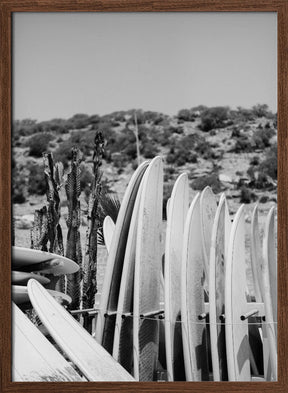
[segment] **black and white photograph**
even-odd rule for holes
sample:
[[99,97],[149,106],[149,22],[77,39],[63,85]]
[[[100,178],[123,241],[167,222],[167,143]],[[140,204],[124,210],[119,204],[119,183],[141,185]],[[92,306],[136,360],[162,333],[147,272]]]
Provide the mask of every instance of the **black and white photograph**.
[[11,263],[12,329],[12,382],[103,381],[107,382],[246,381],[277,381],[277,16],[276,12],[14,12],[12,19],[12,259]]

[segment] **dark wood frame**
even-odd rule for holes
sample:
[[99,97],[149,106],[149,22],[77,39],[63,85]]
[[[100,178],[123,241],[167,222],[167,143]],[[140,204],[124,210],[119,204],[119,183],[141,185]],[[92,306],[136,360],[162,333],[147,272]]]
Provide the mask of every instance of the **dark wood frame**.
[[[116,392],[120,391],[131,392],[189,392],[273,392],[288,392],[288,319],[287,315],[288,255],[288,147],[287,133],[288,115],[288,0],[153,0],[31,0],[0,0],[1,23],[1,78],[0,101],[1,105],[0,154],[0,248],[1,252],[0,271],[1,282],[0,289],[0,384],[2,392],[87,392]],[[11,303],[10,299],[11,283],[11,213],[11,82],[11,16],[13,12],[57,12],[89,11],[106,12],[112,11],[117,12],[191,12],[209,11],[218,12],[277,12],[278,18],[278,184],[278,337],[278,382],[223,382],[123,383],[92,382],[86,383],[11,383]]]

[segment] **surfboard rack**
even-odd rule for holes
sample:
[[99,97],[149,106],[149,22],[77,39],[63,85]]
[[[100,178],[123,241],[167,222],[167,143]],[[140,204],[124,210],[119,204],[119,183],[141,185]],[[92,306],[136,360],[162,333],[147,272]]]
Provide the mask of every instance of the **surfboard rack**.
[[240,318],[243,321],[254,315],[259,313],[259,310],[258,309],[254,309],[250,311],[245,314],[241,315]]
[[205,320],[209,317],[209,313],[203,313],[199,315],[198,314],[198,319],[199,321],[204,320]]
[[92,316],[98,314],[99,310],[100,309],[90,308],[89,309],[73,310],[69,311],[71,315],[77,315],[86,314],[90,316]]
[[160,319],[160,316],[164,316],[164,310],[157,310],[155,311],[148,312],[146,313],[140,314],[140,319],[149,318],[149,317],[152,318],[159,316]]

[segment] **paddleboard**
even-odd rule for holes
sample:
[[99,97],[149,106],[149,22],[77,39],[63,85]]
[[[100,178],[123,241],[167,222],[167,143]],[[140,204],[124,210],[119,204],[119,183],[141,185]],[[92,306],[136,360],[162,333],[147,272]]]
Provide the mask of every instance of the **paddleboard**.
[[160,311],[160,279],[162,268],[162,244],[161,237],[163,201],[163,165],[161,157],[155,157],[151,162],[143,178],[143,187],[140,202],[138,226],[137,231],[134,288],[133,313],[134,317],[133,330],[134,366],[134,375],[136,380],[145,381],[151,381],[156,379],[159,341],[159,321],[156,313]]
[[124,260],[118,302],[114,336],[113,351],[113,356],[129,373],[133,374],[133,302],[134,280],[136,246],[136,244],[138,222],[139,216],[139,209],[143,183],[141,182],[135,202],[131,219]]
[[[12,286],[12,300],[18,305],[24,304],[29,302],[29,298],[27,286],[13,285]],[[69,295],[53,290],[48,290],[49,293],[59,302],[64,305],[69,305],[72,301],[71,297]]]
[[225,313],[225,270],[229,240],[231,229],[231,221],[225,196],[222,193],[216,213],[212,231],[210,256],[209,265],[209,311],[210,329],[211,351],[213,378],[214,381],[228,381],[225,334],[225,324],[223,320]]
[[83,381],[87,380],[81,377],[75,370],[43,335],[37,328],[13,302],[12,305],[12,315],[13,319],[12,330],[12,382],[36,382]]
[[[185,371],[187,381],[202,381],[209,380],[208,359],[206,328],[206,321],[203,315],[205,313],[204,294],[204,264],[202,246],[202,241],[200,227],[200,196],[198,193],[193,200],[190,206],[185,224],[183,242],[181,281],[181,308],[182,334],[184,355]],[[198,319],[202,314],[203,320]]]
[[204,287],[208,288],[209,282],[209,262],[211,241],[212,231],[214,219],[216,213],[217,205],[216,197],[211,188],[207,185],[201,193],[200,200],[200,230],[202,238],[202,245],[204,260],[204,267],[206,283]]
[[226,349],[229,381],[251,381],[249,353],[248,318],[242,321],[240,317],[247,313],[246,286],[245,242],[245,228],[244,205],[242,205],[237,212],[232,225],[227,258],[225,280],[225,327]]
[[69,274],[77,272],[79,268],[78,264],[71,260],[63,256],[48,252],[26,248],[13,246],[12,249],[12,269],[21,271],[23,270],[31,272],[37,271],[41,271],[43,273],[47,273],[56,275]]
[[101,343],[108,352],[112,354],[115,324],[119,292],[123,265],[127,240],[131,218],[137,193],[143,176],[148,166],[148,162],[143,162],[134,173],[128,185],[122,202],[120,208],[112,239],[110,251],[108,255],[107,264],[104,277],[99,310],[97,317],[95,337],[98,342]]
[[265,310],[265,326],[269,349],[269,358],[271,370],[271,380],[277,381],[277,333],[276,335],[277,327],[277,275],[277,269],[275,253],[274,214],[274,208],[271,208],[267,217],[264,230],[263,247],[263,263],[262,267],[263,289],[263,295]]
[[33,278],[35,279],[42,284],[45,285],[49,283],[50,283],[50,279],[44,276],[37,274],[25,272],[17,271],[12,271],[12,284],[21,285],[26,285],[29,280],[29,279]]
[[111,217],[110,216],[106,216],[104,219],[103,224],[103,233],[105,245],[108,253],[109,253],[111,246],[113,235],[115,228],[115,224]]
[[31,279],[28,283],[29,296],[34,309],[54,340],[70,359],[78,368],[89,381],[133,381],[132,376],[118,363],[111,356],[59,303],[58,304],[45,288],[35,280]]
[[173,188],[171,196],[170,205],[167,211],[167,224],[165,254],[165,278],[164,283],[165,303],[165,334],[166,360],[168,377],[168,381],[185,381],[185,374],[182,339],[181,320],[181,273],[182,251],[184,228],[189,206],[189,200],[188,177],[185,172],[178,177]]

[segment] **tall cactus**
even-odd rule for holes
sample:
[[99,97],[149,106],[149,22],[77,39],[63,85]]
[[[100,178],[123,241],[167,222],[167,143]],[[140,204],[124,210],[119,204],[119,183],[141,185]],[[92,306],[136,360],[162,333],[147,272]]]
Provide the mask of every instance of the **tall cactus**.
[[80,267],[79,271],[73,274],[67,275],[67,293],[72,297],[72,302],[69,307],[71,309],[80,309],[81,283],[81,273],[82,255],[80,234],[79,230],[80,222],[80,202],[79,197],[81,192],[80,183],[80,169],[79,165],[80,161],[80,151],[76,148],[72,148],[72,154],[71,169],[67,177],[67,181],[65,186],[68,205],[68,217],[66,221],[68,229],[66,251],[66,257],[67,257],[75,261]]
[[48,251],[48,245],[47,247],[48,239],[48,226],[47,207],[45,206],[38,210],[35,210],[34,215],[34,221],[33,226],[31,230],[31,248],[44,251]]
[[[34,216],[34,223],[31,232],[31,248],[55,253],[59,255],[64,255],[64,251],[62,231],[60,224],[60,218],[61,216],[59,192],[62,186],[64,171],[62,163],[57,163],[54,165],[52,153],[43,153],[44,167],[44,171],[47,187],[46,195],[47,197],[47,206],[35,211]],[[56,277],[50,274],[50,283],[47,287],[58,290],[64,291],[64,276]]]
[[83,294],[82,298],[83,302],[83,308],[90,308],[94,306],[95,299],[95,295],[97,292],[97,281],[96,277],[97,271],[97,233],[99,226],[98,208],[99,200],[99,196],[101,193],[101,181],[102,173],[99,168],[102,164],[102,159],[104,152],[104,139],[101,131],[99,130],[95,134],[94,145],[93,164],[94,180],[92,186],[92,192],[91,192],[88,204],[88,227],[86,235],[86,244],[83,277]]

